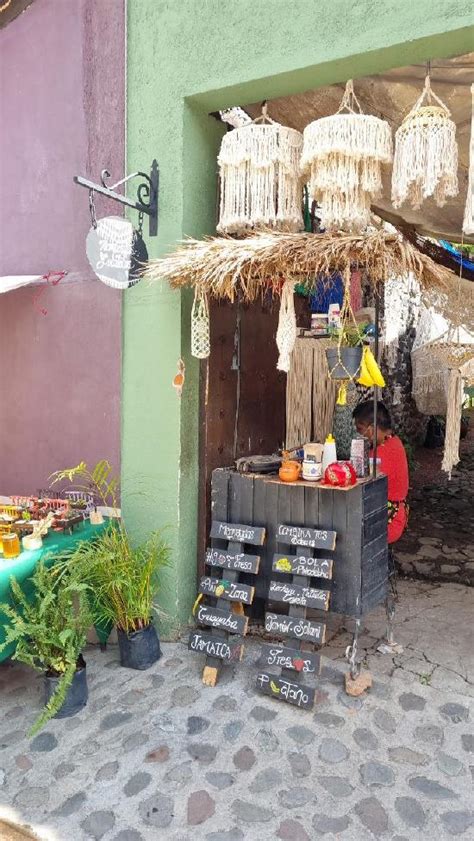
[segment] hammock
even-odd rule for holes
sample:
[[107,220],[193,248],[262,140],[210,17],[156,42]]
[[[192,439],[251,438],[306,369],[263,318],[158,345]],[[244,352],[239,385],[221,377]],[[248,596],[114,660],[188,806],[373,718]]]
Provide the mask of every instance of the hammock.
[[297,338],[292,355],[290,368],[287,379],[286,406],[286,427],[287,431],[286,444],[288,450],[311,441],[323,441],[332,430],[333,419],[338,383],[329,377],[325,349],[335,345],[329,340],[323,339]]
[[465,326],[455,327],[444,317],[430,309],[425,309],[420,319],[416,342],[411,355],[413,379],[412,393],[418,409],[421,413],[429,415],[446,415],[445,447],[442,468],[451,476],[452,469],[459,461],[459,439],[464,388],[474,386],[474,333]]

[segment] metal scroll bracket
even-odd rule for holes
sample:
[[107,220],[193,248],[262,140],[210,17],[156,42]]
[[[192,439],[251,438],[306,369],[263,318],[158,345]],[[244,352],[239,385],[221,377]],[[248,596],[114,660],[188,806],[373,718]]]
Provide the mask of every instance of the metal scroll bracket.
[[[110,185],[105,181],[111,177],[107,169],[101,171],[101,185],[80,176],[73,176],[74,182],[88,189],[136,210],[149,216],[149,236],[156,236],[158,231],[158,204],[159,182],[159,167],[156,159],[154,159],[151,166],[150,175],[140,171],[132,173],[114,184]],[[134,178],[142,178],[137,187],[137,195],[136,200],[130,199],[125,195],[116,192],[116,188],[128,182]]]

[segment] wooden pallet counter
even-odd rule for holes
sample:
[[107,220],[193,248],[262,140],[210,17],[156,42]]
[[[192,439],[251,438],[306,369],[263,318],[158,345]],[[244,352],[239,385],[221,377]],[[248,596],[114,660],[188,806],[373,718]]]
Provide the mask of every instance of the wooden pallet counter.
[[[324,588],[330,590],[329,612],[360,618],[386,599],[388,583],[387,507],[387,480],[385,476],[358,481],[356,485],[348,489],[331,488],[308,482],[284,483],[277,477],[252,474],[241,474],[232,469],[220,468],[212,473],[212,519],[228,523],[243,523],[266,528],[265,544],[259,547],[260,563],[257,575],[241,575],[240,581],[255,587],[255,597],[251,607],[246,610],[250,615],[263,620],[265,611],[271,598],[270,583],[275,577],[272,566],[276,553],[286,557],[296,554],[288,543],[288,534],[279,542],[277,532],[280,524],[333,531],[338,535],[333,552],[317,549],[313,563],[328,561],[320,566],[323,572],[331,560],[332,579],[324,582]],[[298,533],[295,545],[304,545],[304,534]],[[291,576],[279,575],[279,581],[291,581]],[[219,540],[213,540],[216,549]]]

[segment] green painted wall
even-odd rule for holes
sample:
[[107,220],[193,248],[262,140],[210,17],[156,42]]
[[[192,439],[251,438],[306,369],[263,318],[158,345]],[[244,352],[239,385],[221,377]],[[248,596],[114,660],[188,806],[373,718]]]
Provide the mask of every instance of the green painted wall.
[[[128,0],[128,171],[147,168],[155,156],[160,164],[159,237],[147,240],[150,257],[170,251],[184,235],[200,236],[213,231],[216,195],[216,156],[223,128],[208,113],[223,107],[294,93],[399,66],[468,52],[473,49],[473,3],[459,0],[333,0],[329,3],[305,0]],[[127,524],[137,537],[157,526],[168,525],[174,560],[164,577],[160,600],[168,616],[161,629],[171,636],[188,617],[196,592],[195,568],[197,523],[198,447],[198,366],[189,356],[189,295],[170,291],[166,286],[145,287],[143,283],[125,293],[124,310],[122,458],[123,509]],[[186,361],[186,381],[181,401],[171,385],[180,356]]]

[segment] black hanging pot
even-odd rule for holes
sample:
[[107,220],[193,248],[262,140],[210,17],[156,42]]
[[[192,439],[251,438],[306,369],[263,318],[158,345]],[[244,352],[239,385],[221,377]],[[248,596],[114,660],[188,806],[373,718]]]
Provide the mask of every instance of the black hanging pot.
[[[86,663],[81,655],[80,655],[75,673],[72,682],[67,691],[65,699],[59,711],[55,714],[54,718],[63,718],[72,716],[78,713],[86,706],[88,698],[88,690],[86,668]],[[61,677],[45,675],[44,679],[45,691],[45,704],[47,704],[56,691]]]
[[161,650],[158,635],[154,625],[151,623],[143,629],[127,634],[119,628],[117,631],[121,665],[125,667],[140,670],[145,670],[152,666],[161,656]]
[[331,379],[347,379],[354,378],[359,374],[362,358],[362,346],[350,347],[346,346],[336,347],[326,349],[327,362]]

